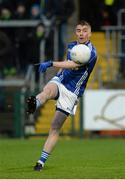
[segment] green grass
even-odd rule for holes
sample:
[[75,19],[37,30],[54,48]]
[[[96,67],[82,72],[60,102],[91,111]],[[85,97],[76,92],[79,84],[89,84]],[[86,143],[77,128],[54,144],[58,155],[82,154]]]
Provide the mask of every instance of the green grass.
[[42,146],[44,142],[43,138],[39,139],[27,140],[7,140],[0,139],[0,178],[7,179],[7,178],[12,179],[16,178],[25,179],[46,179],[50,178],[52,179],[56,178],[61,179],[68,178],[75,179],[82,178],[91,179],[95,178],[110,179],[121,179],[125,178],[125,139],[94,139],[90,140],[84,139],[81,140],[77,139],[60,139],[57,146],[49,158],[43,171],[39,172],[33,171],[33,167],[37,159],[39,158]]

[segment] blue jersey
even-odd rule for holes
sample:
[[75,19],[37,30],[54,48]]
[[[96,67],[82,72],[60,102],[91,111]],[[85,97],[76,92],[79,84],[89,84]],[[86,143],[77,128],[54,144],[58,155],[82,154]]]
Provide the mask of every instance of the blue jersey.
[[[80,68],[74,69],[64,69],[56,75],[60,80],[61,83],[69,90],[75,94],[79,97],[82,96],[83,93],[86,87],[87,82],[90,75],[93,69],[97,59],[97,55],[96,50],[90,41],[84,44],[87,45],[91,51],[91,55],[89,60],[87,64],[79,67]],[[70,52],[72,48],[76,45],[77,45],[77,42],[75,41],[68,44],[67,60],[71,60]]]

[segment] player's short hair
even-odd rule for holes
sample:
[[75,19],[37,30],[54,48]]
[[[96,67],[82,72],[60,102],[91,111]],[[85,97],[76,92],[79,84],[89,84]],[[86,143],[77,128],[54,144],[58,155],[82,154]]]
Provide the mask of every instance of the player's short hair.
[[89,27],[91,30],[91,26],[90,23],[84,20],[80,20],[77,24],[78,25],[85,26],[85,25]]

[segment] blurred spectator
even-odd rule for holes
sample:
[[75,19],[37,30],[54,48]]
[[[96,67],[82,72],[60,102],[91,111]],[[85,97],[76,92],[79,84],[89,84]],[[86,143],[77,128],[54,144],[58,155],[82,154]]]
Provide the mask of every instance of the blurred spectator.
[[43,23],[45,27],[45,53],[46,59],[52,58],[54,53],[53,52],[53,48],[54,36],[55,20],[55,0],[41,0],[40,3],[40,18]]
[[33,19],[40,19],[40,5],[38,4],[34,4],[31,6],[30,13],[30,18]]
[[14,19],[20,20],[27,19],[29,18],[28,11],[26,8],[26,4],[24,2],[20,2],[20,1],[16,4],[16,8],[14,14]]
[[[59,56],[60,60],[63,59],[65,47],[66,46],[67,30],[68,21],[74,11],[74,1],[70,0],[59,0],[61,1],[55,0],[10,0],[0,0],[0,9],[1,11],[0,18],[4,20],[8,20],[12,19],[17,20],[25,20],[29,19],[38,20],[40,19],[44,24],[45,28],[45,33],[44,37],[46,41],[45,46],[46,46],[45,51],[46,57],[47,59],[51,57],[53,57],[53,46],[54,30],[56,23],[58,24],[59,32]],[[15,51],[16,56],[15,58],[18,63],[22,73],[26,71],[28,64],[31,63],[31,59],[34,59],[29,55],[28,51],[34,56],[29,49],[31,45],[30,40],[31,42],[30,36],[33,32],[34,36],[34,41],[36,41],[34,46],[38,46],[40,42],[42,35],[40,31],[41,27],[38,26],[36,29],[36,33],[35,35],[33,28],[23,28],[25,27],[15,28],[15,29],[12,34],[7,32],[7,31],[11,29],[7,27],[6,32],[12,40],[14,39]],[[35,47],[34,51],[36,55],[38,52]]]
[[101,26],[110,26],[111,25],[110,18],[108,11],[105,9],[103,9],[102,12],[102,22]]
[[56,1],[57,0],[42,0],[40,1],[41,15],[41,20],[43,15],[48,19],[50,19],[54,16],[55,16]]
[[[18,71],[22,74],[26,73],[27,67],[29,63],[27,59],[27,49],[29,45],[28,42],[28,28],[24,27],[19,27],[21,28],[15,28],[15,41],[14,45],[15,43],[16,53],[16,58],[19,63],[19,67],[20,71]],[[27,20],[29,17],[29,15],[26,8],[26,2],[20,1],[16,4],[16,10],[13,18],[17,20]]]
[[[27,58],[30,64],[34,64],[39,63],[41,59],[40,54],[40,45],[42,41],[43,39],[44,41],[45,35],[45,29],[43,23],[39,23],[41,24],[38,24],[36,28],[31,31],[28,38],[29,38],[28,41],[30,45],[29,47],[28,45],[27,52]],[[39,73],[36,65],[35,71],[36,69],[36,81],[40,80],[39,79]]]
[[110,24],[111,25],[117,25],[117,15],[115,2],[118,0],[104,0],[104,7],[103,8],[106,13],[107,13]]
[[41,9],[41,18],[44,24],[45,24],[46,30],[46,52],[47,58],[53,57],[53,47],[54,29],[57,24],[58,26],[59,34],[58,39],[59,37],[59,52],[58,57],[61,61],[63,58],[66,45],[67,37],[67,31],[68,21],[72,14],[73,14],[74,10],[74,1],[72,0],[50,0],[44,1],[46,0],[41,0],[41,5],[40,3]]
[[99,31],[101,28],[103,21],[102,16],[103,4],[103,0],[99,1],[101,0],[88,0],[86,1],[80,0],[79,7],[80,12],[79,13],[79,19],[84,19],[88,21],[92,26],[93,31]]
[[80,6],[79,4],[80,14],[80,19],[84,19],[90,22],[91,23],[94,31],[99,31],[101,30],[101,26],[108,25],[116,25],[117,21],[117,12],[115,10],[115,2],[118,0],[91,0],[93,1],[89,0],[86,1],[80,0]]
[[67,35],[68,21],[72,14],[74,13],[75,9],[75,5],[73,0],[55,0],[56,3],[55,8],[55,16],[56,14],[57,23],[59,31],[59,55],[58,55],[60,60],[63,60],[67,41]]
[[[28,48],[27,52],[28,56],[29,62],[33,64],[35,63],[39,63],[40,57],[40,44],[42,40],[43,40],[45,36],[43,35],[45,35],[45,31],[43,23],[41,23],[37,25],[37,27],[30,32],[28,37],[28,41],[30,45]],[[32,48],[32,52],[31,50]]]
[[9,38],[4,32],[0,31],[0,60],[1,58],[0,62],[1,76],[3,77],[13,75],[17,74],[16,73],[16,68],[15,70],[16,65],[16,61],[15,63],[13,55],[13,50],[14,50],[11,42]]
[[12,16],[12,15],[10,10],[6,8],[2,8],[1,10],[0,19],[3,20],[10,20]]
[[9,1],[11,0],[0,0],[0,9],[4,9],[3,8],[10,10],[12,12],[13,12],[14,6],[14,0]]

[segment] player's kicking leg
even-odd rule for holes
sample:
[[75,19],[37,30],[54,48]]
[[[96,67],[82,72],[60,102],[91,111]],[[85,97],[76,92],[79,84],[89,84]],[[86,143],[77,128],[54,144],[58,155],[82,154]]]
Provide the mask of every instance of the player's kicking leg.
[[44,88],[42,92],[40,93],[35,97],[36,96],[31,96],[27,99],[26,104],[27,102],[27,113],[29,114],[33,114],[36,110],[38,108],[48,100],[50,99],[54,99],[58,94],[58,88],[56,84],[52,83],[48,83]]

